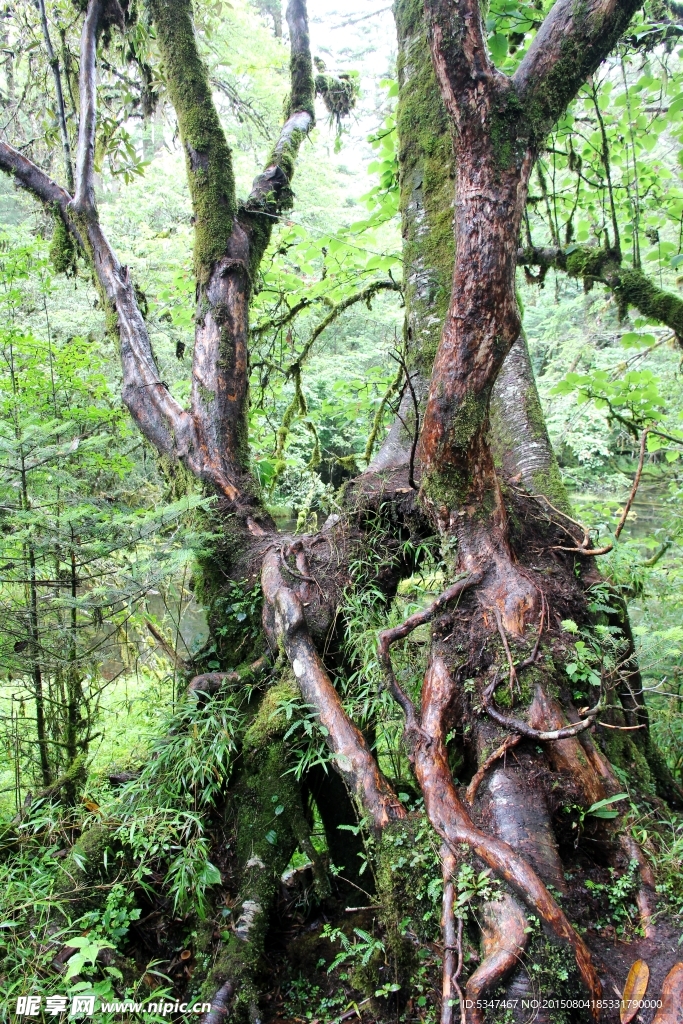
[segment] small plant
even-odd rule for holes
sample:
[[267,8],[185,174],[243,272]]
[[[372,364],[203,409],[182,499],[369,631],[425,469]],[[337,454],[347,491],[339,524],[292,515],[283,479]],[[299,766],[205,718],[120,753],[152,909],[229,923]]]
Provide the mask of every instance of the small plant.
[[501,899],[500,882],[492,876],[491,868],[486,868],[477,874],[471,865],[464,862],[460,867],[456,881],[457,898],[454,907],[455,916],[466,920],[475,903]]
[[375,953],[385,954],[384,944],[364,930],[359,928],[353,928],[353,940],[340,929],[327,924],[323,927],[322,936],[334,943],[339,942],[343,948],[328,968],[328,974],[341,965],[347,963],[354,967],[366,967]]

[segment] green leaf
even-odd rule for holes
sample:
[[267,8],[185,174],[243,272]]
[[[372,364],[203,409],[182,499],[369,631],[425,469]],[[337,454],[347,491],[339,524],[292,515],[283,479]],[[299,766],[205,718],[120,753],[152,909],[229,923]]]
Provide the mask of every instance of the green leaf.
[[603,809],[616,802],[628,799],[628,793],[623,793],[610,797],[606,798],[591,805],[585,813],[598,817],[616,817],[619,811],[610,811],[604,812]]
[[508,48],[508,41],[506,36],[501,34],[493,34],[488,37],[488,47],[493,60],[497,64],[501,63],[506,59]]

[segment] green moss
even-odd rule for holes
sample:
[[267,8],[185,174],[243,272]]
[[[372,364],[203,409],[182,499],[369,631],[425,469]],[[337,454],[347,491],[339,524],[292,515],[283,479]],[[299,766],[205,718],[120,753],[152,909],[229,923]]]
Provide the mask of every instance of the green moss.
[[675,294],[660,289],[639,270],[628,268],[619,270],[618,283],[614,289],[621,310],[624,314],[629,306],[634,306],[645,317],[656,320],[670,327],[679,338],[683,338],[683,300]]
[[315,78],[315,93],[322,98],[326,108],[332,117],[340,123],[341,118],[348,116],[354,108],[359,94],[359,87],[357,75],[342,74],[337,77],[326,74],[318,74]]
[[488,121],[489,137],[491,141],[497,168],[501,171],[507,171],[514,168],[520,164],[529,145],[529,133],[520,100],[515,90],[511,88],[501,93],[491,106]]
[[236,211],[235,189],[231,154],[212,99],[206,69],[199,55],[195,39],[190,0],[152,0],[151,5],[170,98],[176,112],[181,139],[185,151],[188,181],[195,217],[195,273],[200,282],[206,281],[213,263],[224,254]]
[[206,406],[215,400],[215,391],[211,390],[207,388],[200,382],[198,385],[198,389],[200,397],[202,401]]
[[569,276],[582,279],[589,284],[591,279],[598,279],[602,277],[606,266],[615,261],[615,253],[610,249],[599,248],[592,246],[579,246],[566,256],[566,269]]
[[56,273],[75,274],[77,267],[77,246],[60,213],[55,209],[53,234],[49,251],[49,256]]
[[281,702],[296,699],[299,695],[299,690],[293,678],[284,678],[267,691],[251,724],[245,734],[243,742],[245,749],[256,749],[265,745],[274,736],[286,729],[288,723],[285,713],[281,708]]
[[[97,883],[106,877],[105,852],[113,846],[112,828],[104,824],[96,824],[82,834],[71,850],[55,880],[55,892],[59,894],[68,894],[70,898],[70,913],[76,916],[94,902],[101,901],[107,893],[102,890],[93,888]],[[109,857],[109,867],[114,868],[114,856]]]
[[631,737],[622,732],[610,730],[610,734],[604,739],[604,746],[610,761],[617,767],[626,772],[638,787],[645,792],[655,793],[655,781],[646,758]]
[[308,113],[313,121],[315,117],[315,85],[313,75],[313,67],[310,48],[306,47],[305,52],[292,52],[290,58],[290,72],[291,92],[289,100],[289,113],[299,111]]
[[241,869],[239,892],[235,908],[237,915],[250,914],[253,920],[247,942],[239,933],[239,927],[225,941],[204,986],[203,997],[210,999],[228,977],[234,982],[235,996],[231,1009],[231,1020],[239,1021],[254,1018],[258,1005],[258,978],[265,937],[270,923],[270,911],[279,890],[281,877],[298,843],[289,821],[302,813],[298,787],[289,768],[284,743],[280,740],[249,753],[246,759],[245,772],[236,789],[235,796],[237,854]]
[[408,331],[410,335],[407,340],[412,365],[425,377],[430,376],[450,298],[455,250],[453,215],[455,166],[450,124],[435,77],[427,43],[422,0],[398,0],[394,8],[399,38],[398,75],[401,86],[396,115],[399,148],[400,190]]
[[376,859],[376,875],[377,893],[381,908],[380,916],[385,929],[385,945],[393,963],[393,975],[405,986],[417,964],[416,949],[406,936],[407,926],[423,940],[433,941],[437,934],[438,918],[434,919],[427,889],[432,877],[439,874],[432,846],[433,836],[424,817],[410,816],[400,821],[392,822],[383,830]]
[[[439,460],[441,465],[438,473],[431,473],[423,478],[422,487],[424,492],[437,507],[457,508],[465,502],[471,490],[471,479],[469,469],[471,445],[487,428],[488,408],[488,393],[477,394],[467,393],[451,420],[447,435],[442,445],[446,455]],[[477,513],[485,516],[492,512],[495,504],[495,494],[483,495]]]

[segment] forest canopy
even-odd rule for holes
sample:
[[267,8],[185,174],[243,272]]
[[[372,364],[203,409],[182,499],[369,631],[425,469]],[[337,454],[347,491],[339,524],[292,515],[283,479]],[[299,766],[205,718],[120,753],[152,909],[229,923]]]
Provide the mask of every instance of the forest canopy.
[[683,597],[683,397],[683,6],[675,0],[413,0],[338,6],[331,0],[12,0],[0,14],[0,529],[0,935],[3,1020],[153,1021],[480,1024],[680,1023],[683,1004]]

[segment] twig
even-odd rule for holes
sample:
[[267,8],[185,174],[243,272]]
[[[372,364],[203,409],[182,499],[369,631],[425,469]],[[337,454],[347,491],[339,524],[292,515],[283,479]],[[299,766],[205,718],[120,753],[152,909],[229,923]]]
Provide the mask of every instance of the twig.
[[632,726],[620,726],[602,722],[597,723],[600,727],[623,731],[630,731],[645,728],[647,724],[643,723],[638,725]]
[[587,712],[586,718],[569,726],[549,731],[543,731],[537,730],[520,720],[502,715],[492,704],[491,699],[498,682],[498,671],[493,679],[483,692],[482,697],[485,710],[494,721],[511,731],[527,738],[539,741],[553,741],[575,736],[591,726],[600,711],[604,710],[603,704],[598,704]]
[[539,630],[535,645],[531,655],[517,666],[517,670],[521,670],[535,664],[538,654],[539,647],[543,632],[545,618],[548,608],[546,599],[543,591],[539,589],[542,605],[539,626]]
[[[642,473],[646,451],[646,443],[648,434],[654,431],[650,428],[645,428],[642,432],[640,446],[639,460],[631,491],[614,533],[615,541],[619,538],[627,519],[639,485]],[[585,549],[584,546],[573,548],[561,546],[554,546],[549,550],[560,550],[580,554],[584,556],[597,556],[606,554],[613,550],[613,544],[609,543],[601,548]]]
[[509,679],[510,693],[511,701],[514,695],[514,685],[516,684],[519,692],[519,686],[512,656],[505,632],[500,613],[498,607],[494,605],[493,609],[499,634],[501,638],[508,661],[509,669]]
[[399,640],[403,639],[420,626],[429,621],[448,604],[454,600],[465,590],[481,582],[484,576],[483,571],[461,579],[445,591],[425,609],[409,616],[401,625],[379,632],[378,657],[384,670],[386,681],[386,687],[405,712],[407,728],[421,731],[413,703],[399,685],[395,677],[389,651],[390,646]]
[[473,777],[466,791],[465,796],[467,803],[472,806],[476,793],[488,770],[496,761],[502,757],[511,749],[518,745],[522,738],[520,734],[514,733],[505,738],[502,744],[488,756],[479,768]]

